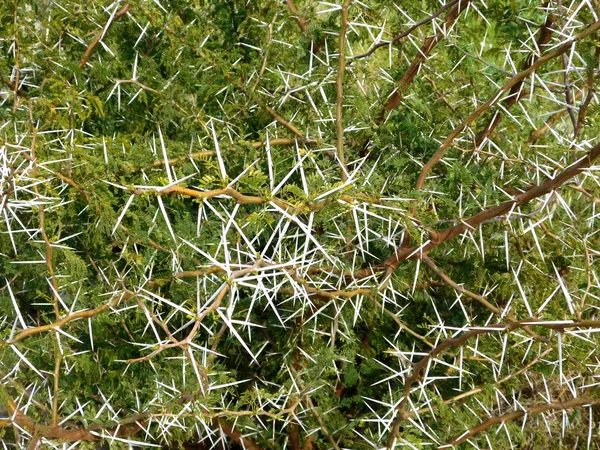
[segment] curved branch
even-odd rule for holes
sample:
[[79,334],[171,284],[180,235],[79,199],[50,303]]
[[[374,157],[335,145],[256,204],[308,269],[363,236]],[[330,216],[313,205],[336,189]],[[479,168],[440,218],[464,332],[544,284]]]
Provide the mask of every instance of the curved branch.
[[445,17],[444,22],[444,30],[433,36],[426,38],[417,54],[400,80],[397,88],[394,92],[387,100],[384,107],[382,118],[385,113],[394,109],[399,105],[403,97],[403,92],[412,81],[418,72],[421,66],[427,59],[434,48],[445,36],[445,31],[449,29],[455,22],[464,9],[466,9],[471,0],[462,0],[455,3],[452,8]]
[[444,5],[434,13],[428,17],[417,22],[405,31],[393,37],[390,41],[380,42],[372,46],[368,51],[363,54],[358,55],[351,58],[352,59],[359,59],[367,57],[371,55],[378,49],[384,46],[390,46],[409,35],[419,27],[428,23],[440,16],[443,12],[457,4],[461,0],[451,0],[450,2]]
[[428,162],[424,166],[417,180],[416,189],[421,190],[425,183],[427,177],[433,166],[439,162],[447,150],[459,134],[470,124],[485,111],[498,102],[501,96],[520,83],[545,63],[565,53],[577,42],[591,35],[600,29],[600,21],[597,21],[583,31],[554,50],[541,57],[531,64],[529,68],[518,73],[502,87],[498,90],[494,96],[480,106],[474,111],[456,128],[450,133]]
[[449,442],[450,445],[457,445],[469,439],[479,433],[486,430],[495,425],[515,420],[528,415],[543,413],[548,411],[563,410],[586,406],[590,406],[600,404],[600,399],[595,399],[575,398],[565,402],[559,402],[549,403],[528,408],[520,411],[516,411],[499,416],[493,417],[472,428],[458,437]]
[[[466,231],[473,230],[491,219],[510,213],[515,207],[524,205],[533,200],[557,189],[569,180],[579,174],[593,163],[600,155],[600,142],[585,155],[554,178],[532,187],[510,200],[491,208],[486,209],[471,217],[463,220],[458,224],[440,232],[432,233],[430,240],[420,247],[399,247],[395,253],[374,269],[386,268],[389,271],[394,271],[400,263],[408,259],[417,258],[448,240],[460,235]],[[374,273],[373,269],[365,269],[356,274],[362,278],[370,276]]]
[[16,413],[12,419],[6,420],[0,420],[0,428],[6,427],[10,427],[15,425],[28,431],[33,437],[42,437],[48,439],[54,439],[67,442],[86,441],[98,441],[102,439],[84,428],[78,428],[72,429],[59,426],[51,426],[38,423],[29,417],[20,413]]
[[14,82],[10,80],[5,80],[1,78],[0,77],[0,81],[3,83],[19,96],[24,98],[28,98],[28,94],[25,90],[18,88],[17,84]]
[[130,6],[129,4],[125,4],[113,17],[111,17],[101,31],[88,46],[85,51],[84,55],[78,65],[79,69],[83,69],[87,63],[91,55],[95,48],[106,33],[114,21],[118,20],[120,18],[124,15],[128,13]]
[[[502,120],[503,114],[501,110],[498,110],[482,130],[477,135],[475,139],[475,147],[478,148],[493,132]],[[552,36],[553,29],[552,28],[557,18],[556,14],[549,14],[546,20],[541,27],[536,47],[540,49],[549,43]],[[504,108],[508,110],[523,97],[524,93],[522,87],[525,79],[522,79],[514,85],[513,85],[507,97],[503,99]],[[530,68],[537,58],[534,51],[524,61],[520,71],[524,71]],[[565,52],[561,55],[565,58]]]
[[38,423],[31,418],[20,411],[17,405],[12,399],[3,385],[0,385],[0,391],[6,398],[5,402],[8,410],[11,415],[10,419],[4,419],[0,420],[0,429],[15,426],[26,430],[30,433],[34,440],[43,437],[49,439],[57,439],[62,441],[71,442],[86,440],[87,441],[97,441],[101,439],[90,432],[90,431],[83,428],[77,428],[69,429],[54,425],[51,426]]
[[574,132],[574,139],[578,139],[581,132],[588,108],[590,104],[596,93],[595,84],[594,82],[595,74],[594,68],[598,67],[598,63],[600,59],[600,46],[597,46],[595,51],[593,63],[591,66],[591,70],[588,71],[588,76],[587,83],[588,89],[587,94],[584,100],[579,109],[578,115]]
[[[169,195],[182,195],[204,200],[217,197],[229,197],[235,199],[237,203],[242,205],[251,204],[266,204],[271,203],[293,214],[296,214],[307,211],[319,211],[331,203],[331,198],[325,198],[319,201],[311,202],[307,201],[299,206],[293,206],[283,199],[278,197],[270,198],[245,194],[231,187],[202,191],[179,186],[176,185],[165,188],[137,187],[130,192],[135,195],[142,195],[145,193],[150,193],[158,196]],[[362,198],[357,198],[347,195],[341,195],[340,199],[351,204],[357,201],[362,201],[376,203],[382,203],[376,199],[371,200]]]
[[459,337],[446,339],[431,350],[417,362],[412,364],[412,375],[405,380],[403,392],[403,398],[397,408],[398,413],[393,422],[388,437],[387,448],[390,449],[394,448],[394,443],[399,432],[401,423],[410,416],[410,412],[405,409],[411,392],[412,385],[422,379],[429,362],[450,347],[461,347],[471,338],[488,333],[505,331],[510,332],[532,325],[537,326],[542,326],[559,331],[569,328],[595,328],[600,325],[600,321],[596,320],[568,321],[558,324],[555,322],[548,322],[535,318],[531,318],[511,323],[507,325],[503,324],[497,324],[468,330]]
[[53,323],[36,327],[26,328],[19,333],[11,340],[3,343],[8,345],[12,345],[21,340],[29,336],[35,335],[61,327],[70,322],[80,319],[93,317],[116,305],[124,298],[128,298],[128,294],[124,294],[121,296],[116,296],[108,303],[95,308],[70,314],[60,319]]
[[298,25],[302,32],[306,32],[307,28],[307,24],[305,19],[300,15],[293,1],[294,0],[286,0],[286,3],[290,12],[294,17]]

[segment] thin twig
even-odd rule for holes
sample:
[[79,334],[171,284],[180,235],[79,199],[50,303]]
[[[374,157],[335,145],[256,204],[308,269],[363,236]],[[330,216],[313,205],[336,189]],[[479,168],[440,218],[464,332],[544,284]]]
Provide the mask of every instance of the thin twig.
[[[548,348],[537,357],[518,370],[509,374],[503,378],[494,383],[494,386],[497,387],[506,382],[528,371],[531,367],[540,362],[543,358],[554,350],[553,348]],[[485,392],[488,388],[488,383],[484,383],[478,387],[465,392],[463,392],[450,398],[444,400],[444,404],[449,405],[479,393]],[[419,414],[426,413],[431,411],[429,407],[424,407],[417,411],[413,411],[408,415],[415,416]]]
[[595,69],[598,65],[600,58],[600,46],[596,46],[593,63],[588,70],[587,87],[587,94],[584,99],[584,100],[580,106],[574,133],[574,139],[576,140],[579,138],[585,119],[588,108],[596,93],[595,88]]
[[[492,312],[497,315],[501,315],[503,311],[488,302],[486,298],[468,290],[454,281],[437,266],[433,260],[427,256],[423,256],[422,260],[449,285],[458,292],[466,295],[469,297],[474,299],[483,305]],[[547,340],[531,331],[528,327],[523,327],[528,334],[538,340],[545,341]],[[511,313],[507,313],[505,316],[509,322],[514,323],[519,322]]]

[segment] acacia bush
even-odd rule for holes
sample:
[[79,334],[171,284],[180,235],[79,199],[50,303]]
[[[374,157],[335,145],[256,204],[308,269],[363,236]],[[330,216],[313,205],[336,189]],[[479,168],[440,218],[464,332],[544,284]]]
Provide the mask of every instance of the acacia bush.
[[598,170],[600,118],[596,79],[600,70],[600,4],[595,0],[570,1],[450,0],[443,2],[357,0],[338,3],[310,0],[130,0],[3,1],[0,9],[0,437],[4,448],[130,448],[134,447],[282,449],[507,448],[598,448],[598,347],[600,179]]

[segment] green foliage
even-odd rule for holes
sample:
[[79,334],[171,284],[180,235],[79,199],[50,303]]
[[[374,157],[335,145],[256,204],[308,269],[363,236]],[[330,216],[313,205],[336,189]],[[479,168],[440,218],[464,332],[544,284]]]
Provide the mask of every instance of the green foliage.
[[[142,1],[108,2],[27,0],[0,4],[0,154],[0,441],[11,448],[124,448],[151,445],[167,448],[342,449],[458,447],[463,448],[584,448],[597,440],[599,293],[597,267],[600,184],[594,150],[600,130],[600,108],[594,89],[600,58],[597,33],[588,34],[517,82],[518,73],[591,26],[600,14],[594,2],[458,2],[436,15],[437,2],[349,2],[342,92],[337,82],[342,6],[311,0]],[[436,16],[395,42],[358,57],[431,15]],[[550,43],[538,49],[536,42],[548,17],[553,21]],[[426,162],[443,150],[421,187],[417,181]],[[491,106],[474,113],[503,86],[508,86]],[[514,104],[508,99],[513,85],[522,93]],[[559,180],[544,192],[529,188]],[[577,161],[586,163],[577,172],[568,170]],[[396,91],[400,104],[389,106]]]

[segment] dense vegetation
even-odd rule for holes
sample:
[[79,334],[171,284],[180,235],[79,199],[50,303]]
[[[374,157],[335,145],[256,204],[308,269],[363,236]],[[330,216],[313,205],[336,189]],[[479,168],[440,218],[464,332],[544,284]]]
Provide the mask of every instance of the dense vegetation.
[[596,80],[600,72],[599,1],[463,0],[428,1],[156,0],[8,0],[0,4],[0,438],[4,448],[129,448],[133,447],[282,449],[505,448],[598,448],[600,391],[598,387],[600,212],[600,119]]

